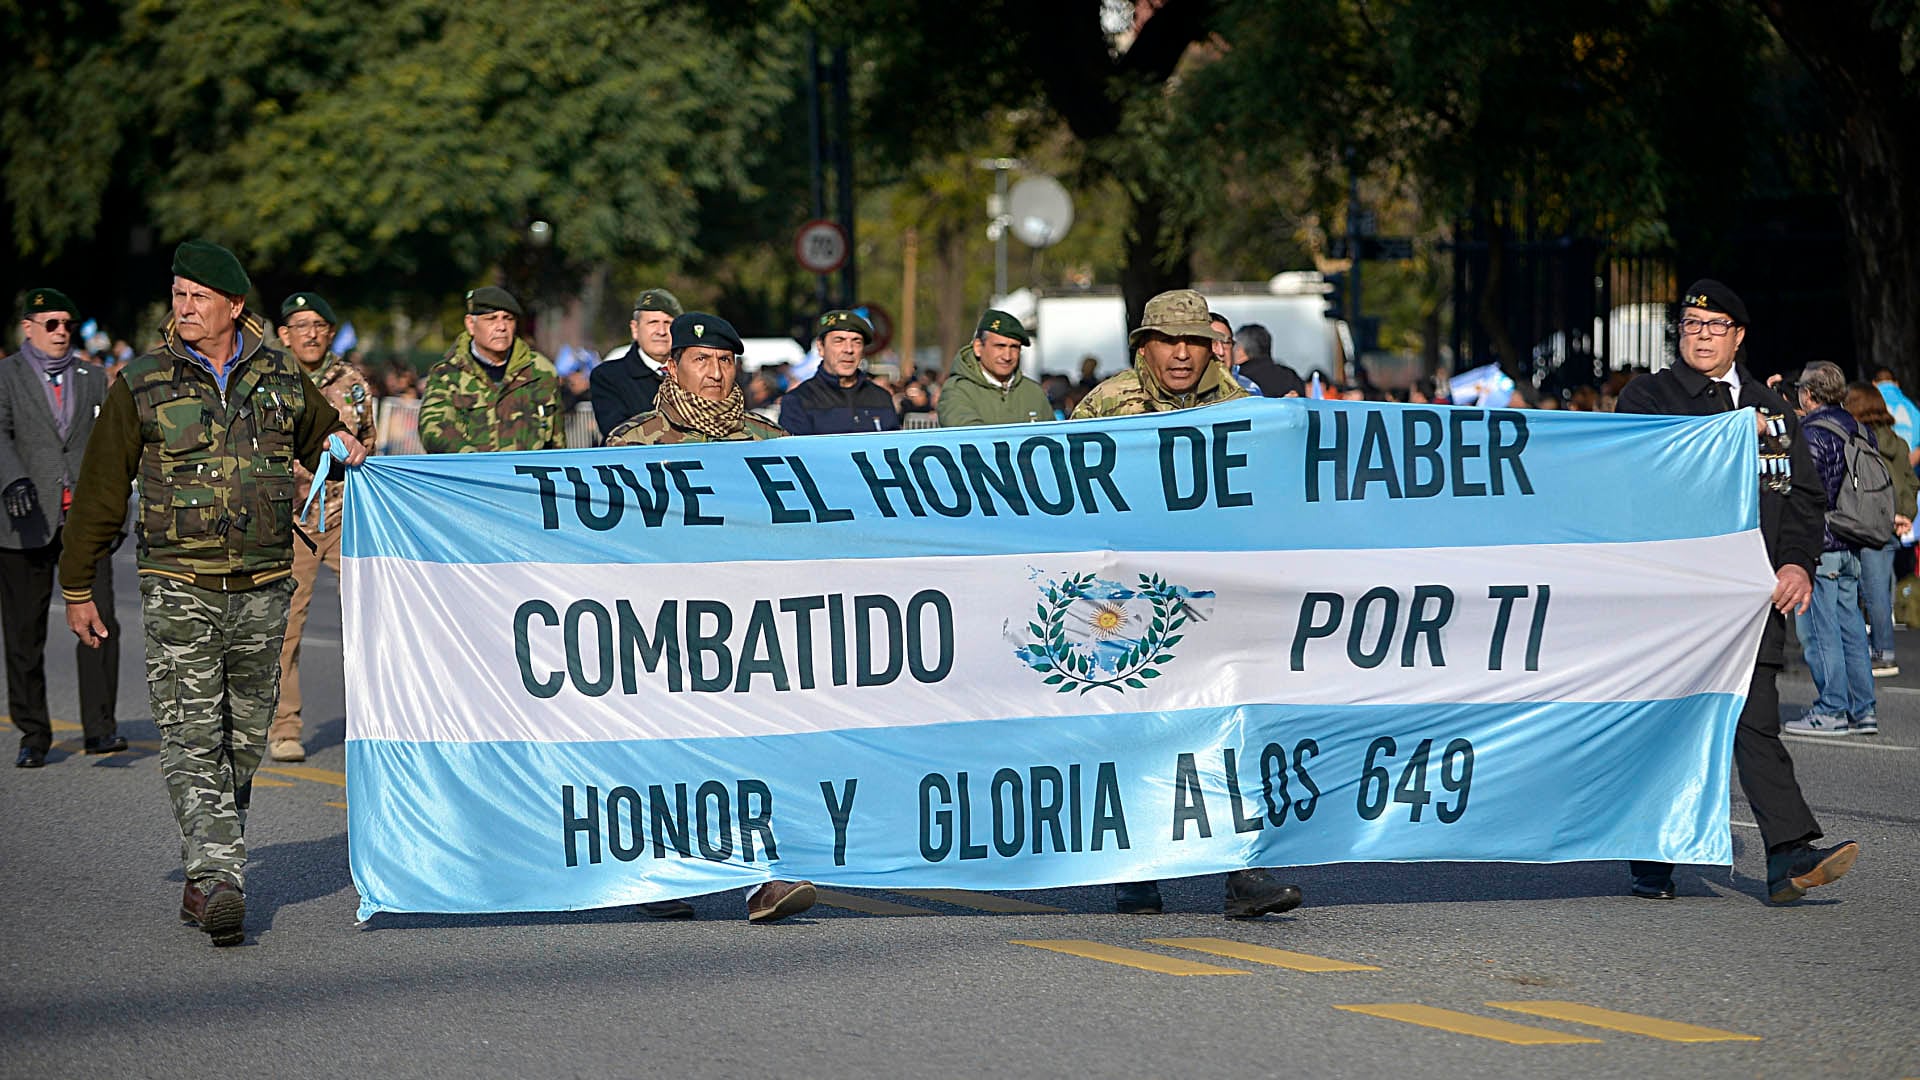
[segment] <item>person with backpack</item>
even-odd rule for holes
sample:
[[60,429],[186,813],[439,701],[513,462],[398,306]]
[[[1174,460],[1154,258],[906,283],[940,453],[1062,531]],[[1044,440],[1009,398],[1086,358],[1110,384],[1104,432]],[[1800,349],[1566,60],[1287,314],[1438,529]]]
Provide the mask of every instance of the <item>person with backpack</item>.
[[[1767,896],[1776,905],[1798,901],[1808,889],[1835,882],[1854,866],[1861,846],[1852,840],[1815,848],[1823,834],[1797,782],[1791,757],[1782,740],[1777,678],[1785,662],[1785,616],[1807,610],[1814,587],[1809,577],[1820,555],[1825,497],[1792,407],[1738,359],[1749,328],[1748,310],[1738,295],[1719,281],[1704,279],[1691,284],[1677,303],[1676,362],[1658,372],[1639,376],[1620,391],[1616,408],[1619,413],[1700,416],[1753,408],[1756,437],[1764,453],[1756,477],[1759,532],[1777,579],[1747,694],[1734,735],[1733,762],[1767,852]],[[1630,862],[1633,896],[1659,901],[1676,897],[1672,864],[1643,860]],[[1785,476],[1775,468],[1783,459],[1790,467]]]
[[1802,409],[1801,432],[1827,494],[1822,552],[1815,569],[1813,602],[1795,624],[1816,689],[1816,700],[1805,714],[1782,725],[1787,733],[1823,737],[1877,733],[1876,703],[1869,647],[1861,598],[1861,549],[1879,547],[1892,539],[1894,506],[1892,479],[1871,435],[1844,409],[1848,380],[1836,364],[1818,362],[1807,365],[1796,385]]
[[1910,465],[1912,447],[1899,432],[1884,395],[1871,384],[1856,381],[1848,387],[1846,406],[1849,413],[1870,432],[1895,486],[1894,537],[1878,548],[1862,547],[1862,605],[1867,617],[1873,673],[1876,678],[1899,675],[1893,631],[1896,564],[1902,536],[1911,529],[1920,495],[1920,481]]

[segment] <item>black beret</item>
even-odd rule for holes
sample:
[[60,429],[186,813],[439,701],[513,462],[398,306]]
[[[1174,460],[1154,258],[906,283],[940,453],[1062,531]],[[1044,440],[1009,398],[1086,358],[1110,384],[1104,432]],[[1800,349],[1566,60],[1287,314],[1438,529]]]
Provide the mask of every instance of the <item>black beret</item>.
[[283,321],[299,311],[310,311],[318,315],[328,324],[337,326],[338,322],[332,309],[322,297],[312,292],[298,292],[286,297],[280,309],[280,314]]
[[242,297],[251,290],[251,282],[236,256],[226,248],[203,239],[185,241],[177,247],[172,264],[172,273],[232,297]]
[[663,288],[654,288],[642,292],[636,300],[633,308],[634,312],[654,311],[668,314],[677,317],[685,313],[682,305],[672,293]]
[[726,349],[738,356],[744,352],[744,343],[733,326],[723,318],[709,313],[689,312],[675,318],[671,327],[671,349],[676,351],[685,347],[701,346]]
[[825,313],[819,318],[818,331],[820,335],[835,331],[849,331],[858,333],[864,342],[871,343],[874,333],[872,326],[865,318],[850,310],[833,310]]
[[524,318],[523,310],[514,296],[505,289],[495,286],[484,286],[469,291],[465,297],[467,314],[472,315],[481,315],[503,310],[518,319]]
[[24,314],[29,316],[42,313],[63,311],[77,316],[78,310],[71,299],[65,294],[57,290],[49,288],[34,288],[25,294]]
[[1680,303],[1682,307],[1692,307],[1728,315],[1737,325],[1746,326],[1749,322],[1747,309],[1740,297],[1724,284],[1711,279],[1701,279],[1687,288]]
[[976,328],[976,339],[988,331],[1014,340],[1025,346],[1031,346],[1031,338],[1021,321],[1005,311],[994,309],[987,309],[982,315]]

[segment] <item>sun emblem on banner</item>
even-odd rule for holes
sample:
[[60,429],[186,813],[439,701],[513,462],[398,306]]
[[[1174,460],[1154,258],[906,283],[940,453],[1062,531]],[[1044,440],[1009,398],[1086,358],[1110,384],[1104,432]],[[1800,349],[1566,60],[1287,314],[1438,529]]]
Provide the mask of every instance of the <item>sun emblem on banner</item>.
[[1190,620],[1205,620],[1215,594],[1172,585],[1158,575],[1141,574],[1132,587],[1084,573],[1042,582],[1033,618],[1017,636],[1016,656],[1060,693],[1106,688],[1124,695],[1129,689],[1143,690],[1173,661]]

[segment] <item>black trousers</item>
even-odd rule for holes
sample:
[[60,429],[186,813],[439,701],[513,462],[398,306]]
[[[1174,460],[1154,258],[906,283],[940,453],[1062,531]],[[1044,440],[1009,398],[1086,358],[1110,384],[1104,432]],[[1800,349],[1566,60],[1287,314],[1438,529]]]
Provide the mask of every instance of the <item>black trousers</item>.
[[[4,632],[8,700],[13,723],[21,731],[20,746],[46,750],[52,741],[44,662],[51,602],[62,546],[57,533],[53,543],[41,548],[24,550],[0,549],[0,631]],[[116,715],[120,628],[114,612],[110,554],[99,561],[92,595],[110,635],[98,649],[74,642],[82,727],[86,738],[108,737],[117,733]]]
[[[1781,739],[1777,678],[1781,669],[1777,664],[1760,663],[1755,666],[1745,707],[1738,720],[1734,748],[1734,762],[1739,779],[1769,853],[1786,846],[1816,840],[1823,835],[1799,788],[1790,755]],[[1665,863],[1632,861],[1629,868],[1635,877],[1659,878],[1670,874],[1672,866]]]

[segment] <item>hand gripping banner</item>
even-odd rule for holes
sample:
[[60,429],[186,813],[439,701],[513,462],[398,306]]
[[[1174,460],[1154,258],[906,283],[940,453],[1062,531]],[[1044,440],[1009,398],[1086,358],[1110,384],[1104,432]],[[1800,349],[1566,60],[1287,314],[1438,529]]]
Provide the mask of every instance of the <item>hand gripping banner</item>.
[[1303,401],[1296,398],[1112,420],[678,446],[375,459],[350,473],[344,534],[351,862],[362,913],[572,910],[699,894],[780,877],[851,887],[1038,888],[1342,861],[1643,859],[1730,864],[1727,769],[1773,579],[1757,526],[1756,441],[1749,413],[1691,419]]

